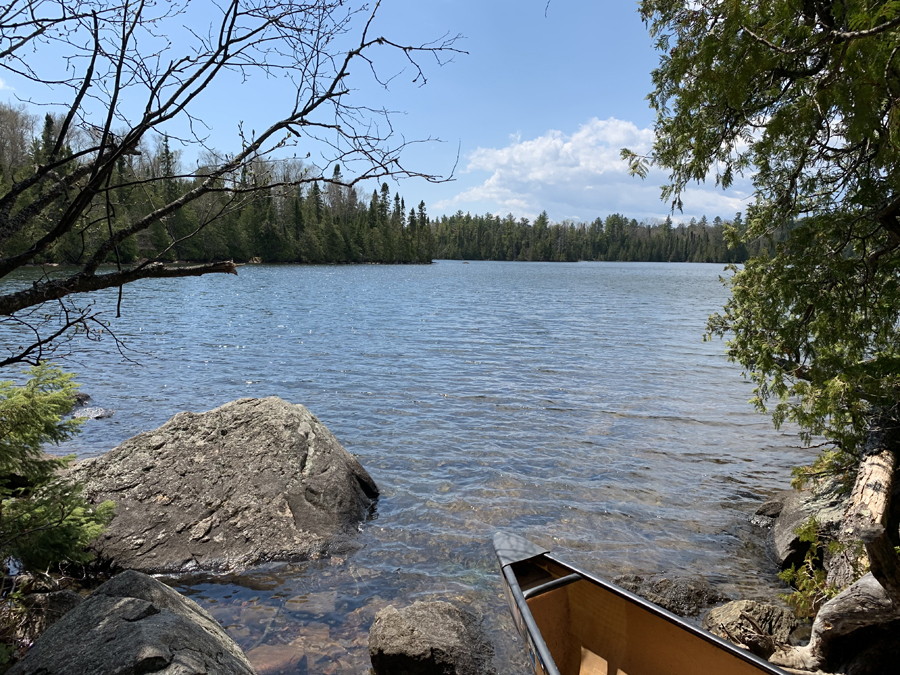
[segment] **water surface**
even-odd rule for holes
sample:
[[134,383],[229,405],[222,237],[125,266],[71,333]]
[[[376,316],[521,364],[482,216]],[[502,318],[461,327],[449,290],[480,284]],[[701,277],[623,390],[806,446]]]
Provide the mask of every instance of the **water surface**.
[[[237,577],[189,580],[178,585],[218,617],[261,670],[268,673],[364,673],[368,670],[367,631],[376,612],[387,604],[446,598],[484,615],[502,674],[527,671],[505,607],[489,542],[497,528],[515,530],[593,572],[608,577],[627,572],[705,576],[722,591],[736,597],[770,597],[778,583],[746,519],[764,497],[788,484],[790,467],[808,459],[794,437],[778,433],[747,404],[752,389],[723,355],[723,343],[701,341],[706,317],[725,302],[721,265],[686,264],[441,262],[428,266],[245,266],[239,275],[145,282],[125,288],[123,316],[111,326],[129,345],[131,362],[119,358],[110,341],[87,345],[72,368],[95,405],[117,410],[112,418],[92,421],[65,449],[87,457],[103,452],[139,431],[155,428],[180,410],[203,411],[240,397],[276,395],[307,406],[358,456],[383,491],[373,519],[362,526],[356,549],[302,564],[265,568]],[[111,318],[115,313],[115,295],[107,294],[96,302]]]

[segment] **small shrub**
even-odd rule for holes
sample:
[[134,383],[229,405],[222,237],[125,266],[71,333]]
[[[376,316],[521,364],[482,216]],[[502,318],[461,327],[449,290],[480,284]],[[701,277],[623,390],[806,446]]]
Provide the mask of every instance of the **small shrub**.
[[81,494],[81,486],[59,474],[74,458],[47,455],[42,451],[45,444],[62,442],[78,432],[80,420],[62,418],[73,408],[76,385],[70,376],[54,366],[43,365],[30,368],[28,381],[22,386],[9,381],[0,382],[0,555],[7,574],[0,586],[0,668],[23,648],[21,628],[25,614],[14,575],[23,572],[45,576],[61,564],[86,562],[92,557],[86,546],[101,533],[113,517],[113,503],[108,501],[96,507],[85,501]]
[[[820,558],[822,546],[818,523],[813,516],[794,531],[801,541],[809,544],[809,548],[800,567],[793,565],[778,575],[781,580],[794,587],[794,592],[779,595],[794,611],[799,618],[814,618],[822,605],[844,589],[827,581],[827,575],[822,566]],[[847,543],[832,541],[828,543],[829,553],[833,556],[845,553],[853,568],[854,580],[859,578],[869,570],[862,542]]]

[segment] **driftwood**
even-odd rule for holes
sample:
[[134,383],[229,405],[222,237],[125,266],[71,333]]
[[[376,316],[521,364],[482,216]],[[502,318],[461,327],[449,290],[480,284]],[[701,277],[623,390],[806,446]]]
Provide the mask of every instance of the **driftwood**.
[[[846,642],[846,638],[859,630],[900,620],[900,605],[895,604],[870,572],[821,607],[813,624],[811,638],[808,645],[776,653],[769,660],[776,665],[805,670],[828,670],[832,663],[848,656],[854,648]],[[835,649],[835,643],[842,640],[844,644],[841,649]]]
[[872,438],[858,473],[851,499],[851,505],[845,518],[842,532],[843,536],[862,541],[865,545],[872,573],[896,604],[900,605],[900,566],[888,528],[889,524],[890,499],[893,486],[893,476],[896,468],[897,454],[887,443],[883,434],[877,432]]
[[850,637],[856,632],[864,642],[866,637],[858,632],[900,620],[900,561],[895,551],[890,529],[897,526],[890,522],[890,506],[893,478],[897,465],[897,454],[893,448],[896,444],[893,435],[878,428],[871,433],[865,448],[848,509],[841,528],[840,538],[845,541],[862,541],[869,559],[870,572],[821,607],[814,621],[809,644],[777,653],[769,660],[778,665],[807,671],[832,670],[841,662],[852,658],[854,650],[863,649],[863,644]]
[[798,622],[792,611],[785,608],[748,600],[737,600],[713,609],[704,619],[702,624],[703,628],[740,646],[767,660],[774,653],[789,646],[790,634],[798,627]]

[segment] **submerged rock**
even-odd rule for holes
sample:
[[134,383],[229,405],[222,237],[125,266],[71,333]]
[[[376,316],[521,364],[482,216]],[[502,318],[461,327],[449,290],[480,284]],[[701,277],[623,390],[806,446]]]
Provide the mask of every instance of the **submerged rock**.
[[111,417],[115,412],[114,410],[97,407],[86,407],[75,410],[72,416],[76,418],[95,419],[102,419]]
[[496,675],[492,665],[493,648],[483,633],[480,620],[470,613],[444,601],[418,602],[399,610],[391,605],[378,612],[369,634],[369,651],[375,675]]
[[673,613],[685,617],[698,615],[704,608],[728,599],[720,593],[716,591],[703,579],[672,579],[664,578],[648,579],[635,575],[625,575],[614,578],[614,583],[624,589],[636,594]]
[[81,675],[87,673],[95,675],[149,674],[172,675],[255,675],[252,666],[237,646],[214,619],[195,603],[155,579],[134,571],[128,571],[103,584],[89,597],[51,626],[17,664],[9,671],[10,675]]
[[96,504],[109,498],[116,503],[116,515],[108,530],[94,546],[99,555],[119,567],[155,573],[177,573],[200,570],[230,571],[271,560],[296,560],[319,554],[338,541],[354,533],[379,493],[377,487],[363,467],[306,408],[272,397],[263,399],[240,399],[203,414],[179,413],[157,430],[136,435],[102,457],[84,461],[72,469],[73,477],[85,484],[85,496]]

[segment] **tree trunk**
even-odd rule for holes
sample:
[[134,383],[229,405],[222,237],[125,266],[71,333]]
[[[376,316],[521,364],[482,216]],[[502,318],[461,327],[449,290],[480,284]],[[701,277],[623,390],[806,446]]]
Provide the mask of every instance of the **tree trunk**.
[[834,672],[835,667],[852,658],[864,643],[854,643],[850,636],[861,629],[881,625],[900,620],[900,605],[892,602],[885,591],[872,574],[866,574],[861,579],[827,602],[819,611],[813,624],[810,642],[807,646],[793,648],[773,655],[769,660],[776,665],[810,671],[823,670],[827,672]]

